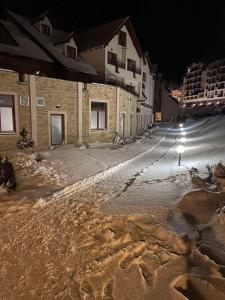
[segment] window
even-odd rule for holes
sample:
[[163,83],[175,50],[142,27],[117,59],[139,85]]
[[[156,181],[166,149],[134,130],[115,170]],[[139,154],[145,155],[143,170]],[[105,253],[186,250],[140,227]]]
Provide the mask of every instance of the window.
[[41,32],[45,34],[50,36],[51,34],[51,30],[50,26],[45,24],[41,24]]
[[25,106],[29,106],[29,97],[27,96],[20,96],[20,105]]
[[114,53],[109,51],[108,54],[108,64],[116,65],[117,63],[117,54]]
[[37,97],[37,106],[45,106],[45,98],[43,97]]
[[120,45],[124,47],[126,47],[126,32],[120,31],[118,35],[118,41],[119,45]]
[[14,107],[14,97],[11,95],[0,95],[0,131],[1,133],[14,132],[15,130],[15,126]]
[[107,129],[107,103],[97,102],[92,102],[91,105],[91,129],[96,130],[103,130]]
[[19,73],[19,82],[25,82],[25,74],[21,73]]
[[136,61],[135,61],[131,59],[127,59],[127,70],[134,71],[136,70]]
[[67,52],[67,57],[74,58],[72,59],[77,59],[77,51],[75,50],[78,50],[74,47],[68,46],[67,44],[67,49],[66,54]]
[[146,74],[147,73],[143,72],[143,81],[146,82]]

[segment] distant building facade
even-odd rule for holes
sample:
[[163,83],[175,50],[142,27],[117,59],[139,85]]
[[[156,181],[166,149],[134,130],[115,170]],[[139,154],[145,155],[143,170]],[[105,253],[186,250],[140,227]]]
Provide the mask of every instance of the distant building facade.
[[187,68],[187,73],[184,78],[183,83],[183,89],[184,95],[182,98],[182,102],[184,106],[195,106],[216,105],[225,104],[225,59],[220,59],[222,60],[217,60],[208,64],[201,64],[203,63],[193,64]]
[[155,82],[154,87],[155,85],[154,94],[154,103],[153,107],[154,115],[154,121],[157,122],[171,122],[175,121],[179,112],[179,103],[177,99],[171,96],[171,92],[168,89],[165,82],[162,79],[162,78],[161,74],[157,74],[154,77]]

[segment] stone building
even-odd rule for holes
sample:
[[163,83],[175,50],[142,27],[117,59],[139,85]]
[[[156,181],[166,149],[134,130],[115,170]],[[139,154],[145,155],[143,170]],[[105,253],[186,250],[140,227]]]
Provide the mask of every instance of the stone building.
[[10,71],[0,70],[0,150],[15,149],[16,143],[19,138],[19,134],[23,127],[27,130],[34,141],[36,146],[40,148],[50,147],[54,145],[72,144],[75,145],[85,143],[100,141],[102,142],[111,141],[116,132],[125,137],[136,135],[136,125],[137,97],[123,89],[119,87],[104,84],[94,83],[84,83],[58,79],[31,75],[25,75],[23,83],[18,81],[19,73]]

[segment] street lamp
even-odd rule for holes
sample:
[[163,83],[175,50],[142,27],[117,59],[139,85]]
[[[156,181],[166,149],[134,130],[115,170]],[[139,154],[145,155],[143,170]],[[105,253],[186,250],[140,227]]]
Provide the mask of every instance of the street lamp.
[[180,122],[179,127],[182,128],[183,126],[182,122],[181,124]]
[[186,132],[181,132],[181,135],[184,136],[186,135]]
[[176,150],[178,154],[178,166],[180,166],[181,160],[181,154],[184,153],[184,146],[182,145],[178,145],[176,149]]
[[182,143],[185,142],[186,142],[186,137],[182,137],[180,140]]

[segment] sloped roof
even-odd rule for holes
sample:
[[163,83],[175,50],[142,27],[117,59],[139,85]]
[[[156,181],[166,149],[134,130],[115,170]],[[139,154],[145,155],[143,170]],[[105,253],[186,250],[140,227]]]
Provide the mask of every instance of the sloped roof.
[[13,23],[9,21],[1,20],[0,21],[0,26],[3,26],[10,34],[17,44],[18,45],[14,45],[7,43],[1,43],[0,41],[0,52],[5,53],[10,55],[14,55],[36,59],[52,63],[53,61],[39,46],[30,39]]
[[68,69],[70,69],[77,72],[95,75],[97,74],[94,68],[79,57],[78,56],[78,60],[75,60],[69,57],[64,56],[54,45],[51,36],[43,35],[45,34],[41,33],[33,26],[31,24],[28,20],[23,17],[8,10],[5,10],[8,14],[24,32],[26,32],[29,37],[35,42],[36,42],[39,47],[52,59],[57,62],[64,67]]
[[84,50],[92,48],[106,45],[108,43],[124,24],[127,18],[121,18],[123,19],[116,20],[112,22],[95,27],[79,33],[78,34],[81,45],[81,49]]
[[132,39],[134,45],[140,57],[142,56],[142,52],[141,47],[138,40],[135,32],[133,26],[129,17],[125,17],[114,21],[109,23],[104,24],[93,28],[91,28],[85,31],[78,33],[80,44],[81,51],[85,51],[85,50],[102,46],[106,46],[111,40],[119,31],[125,24],[127,28]]
[[42,13],[35,16],[31,19],[31,22],[32,24],[36,22],[44,19],[44,17],[46,17],[51,21],[49,22],[53,23],[52,17],[50,15],[47,9],[46,11],[42,12]]
[[78,43],[78,42],[74,32],[72,32],[68,33],[60,30],[57,30],[53,29],[52,40],[54,45],[55,45],[68,42],[72,37],[75,41],[77,45]]

